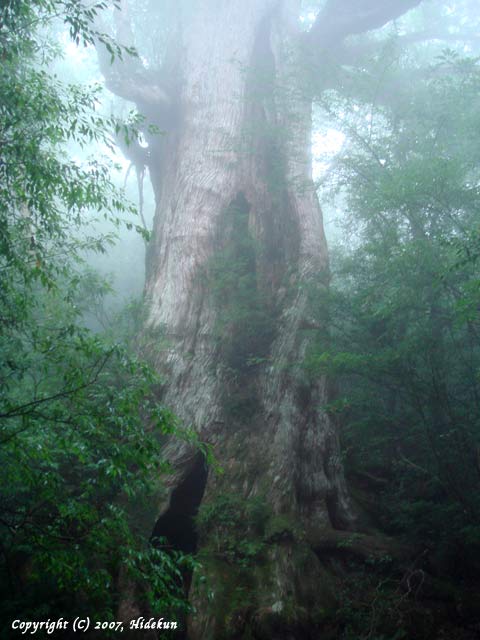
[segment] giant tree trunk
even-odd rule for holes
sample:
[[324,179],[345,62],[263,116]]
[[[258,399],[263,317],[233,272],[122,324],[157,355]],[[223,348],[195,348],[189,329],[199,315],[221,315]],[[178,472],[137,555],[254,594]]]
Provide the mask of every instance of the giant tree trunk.
[[[173,546],[188,551],[198,546],[207,582],[191,581],[190,597],[198,613],[189,621],[189,639],[252,637],[263,639],[319,637],[315,630],[330,599],[327,574],[310,541],[332,540],[332,530],[353,529],[355,520],[343,477],[336,431],[326,408],[330,397],[325,379],[310,379],[301,365],[313,334],[320,335],[326,329],[310,309],[312,299],[328,281],[328,259],[321,214],[311,174],[311,103],[300,64],[299,0],[221,0],[199,0],[180,25],[170,46],[164,71],[170,100],[146,114],[167,133],[150,139],[150,174],[158,203],[147,263],[148,329],[160,329],[162,344],[150,353],[166,381],[162,400],[211,447],[224,473],[205,472],[203,460],[192,447],[175,439],[167,445],[167,455],[176,469],[168,481],[168,495],[151,509],[155,535],[166,535]],[[329,40],[356,32],[340,12],[338,22],[332,21],[334,3],[329,1],[311,38]],[[232,505],[239,513],[248,547],[241,545],[223,516],[231,514]],[[214,517],[196,535],[192,521],[200,502]],[[386,22],[385,4],[367,1],[368,11],[382,14],[373,18],[373,27]],[[389,16],[397,15],[420,0],[400,0]],[[247,520],[254,504],[261,512],[261,523]],[[328,17],[337,30],[324,29]]]
[[[244,0],[240,3],[209,0],[191,18],[173,55],[179,88],[174,100],[175,127],[169,130],[158,163],[150,168],[158,199],[146,286],[149,308],[149,326],[163,328],[169,347],[158,355],[158,366],[167,379],[164,400],[187,425],[192,425],[203,441],[210,443],[224,473],[209,473],[202,501],[215,503],[221,493],[262,498],[273,516],[283,514],[292,534],[270,541],[260,568],[246,586],[233,567],[205,559],[208,582],[202,591],[193,579],[191,596],[200,614],[193,621],[189,637],[212,638],[237,616],[251,616],[259,630],[264,622],[257,618],[288,612],[290,626],[297,627],[315,602],[321,578],[317,561],[303,539],[305,530],[351,526],[353,519],[341,469],[337,436],[325,408],[329,394],[325,379],[309,380],[301,365],[317,322],[309,310],[309,297],[328,276],[328,259],[321,214],[311,176],[311,104],[302,87],[302,74],[295,58],[296,15],[275,9],[272,0]],[[168,452],[178,471],[170,484],[172,490],[170,508],[176,516],[181,509],[175,489],[194,475],[202,482],[198,459],[185,446],[174,443]],[[301,564],[295,547],[301,545],[307,556]],[[245,588],[251,592],[243,600],[233,591]],[[218,602],[205,601],[207,589]],[[172,522],[166,531],[174,539]],[[209,545],[208,535],[199,544]],[[185,509],[194,508],[185,500]]]

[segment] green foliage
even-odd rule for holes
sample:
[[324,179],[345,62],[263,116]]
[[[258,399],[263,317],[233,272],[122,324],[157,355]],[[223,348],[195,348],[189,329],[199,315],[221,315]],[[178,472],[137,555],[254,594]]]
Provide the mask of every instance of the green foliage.
[[[119,215],[135,213],[109,181],[110,167],[98,159],[82,164],[68,156],[67,145],[73,141],[82,147],[93,141],[109,146],[112,122],[95,112],[100,88],[65,85],[47,73],[46,66],[58,56],[57,46],[41,34],[54,15],[60,12],[75,42],[91,43],[95,35],[91,25],[95,12],[107,5],[101,2],[86,10],[80,1],[3,2],[0,12],[0,94],[0,382],[0,564],[1,617],[41,618],[83,611],[110,620],[118,603],[118,571],[139,581],[153,607],[178,606],[182,600],[178,563],[188,564],[186,557],[174,558],[148,545],[149,531],[142,530],[132,509],[147,499],[166,465],[159,453],[163,435],[179,431],[174,417],[155,401],[156,375],[127,345],[108,335],[94,334],[84,328],[83,312],[99,305],[109,286],[81,266],[87,250],[104,252],[113,236],[89,237],[88,225],[96,212],[120,224]],[[111,46],[112,56],[123,53]],[[6,624],[2,637],[9,634]]]
[[215,255],[209,266],[209,283],[217,312],[215,329],[220,359],[230,379],[230,385],[225,394],[224,407],[228,415],[239,420],[252,418],[258,408],[254,379],[255,369],[265,361],[273,336],[274,325],[272,312],[260,284],[257,272],[258,246],[249,229],[249,207],[243,195],[241,193],[224,213],[224,222],[226,230],[226,239],[221,240],[222,247]]
[[[480,551],[477,534],[480,523],[479,479],[480,411],[479,401],[480,361],[478,298],[479,130],[480,67],[476,59],[463,59],[447,51],[429,68],[412,69],[412,61],[407,59],[409,73],[417,75],[417,86],[403,86],[394,99],[380,105],[368,99],[363,86],[356,96],[351,86],[349,95],[336,94],[330,113],[347,136],[347,142],[330,173],[329,187],[343,196],[350,243],[337,249],[333,261],[334,287],[328,301],[333,325],[331,348],[325,349],[323,341],[308,355],[306,365],[314,376],[323,371],[337,376],[340,381],[339,401],[328,408],[341,416],[347,470],[368,489],[383,487],[381,499],[364,503],[375,523],[426,547],[435,566],[453,575],[462,570],[472,579],[480,564]],[[384,73],[404,73],[400,61],[386,58],[383,62]],[[379,68],[375,95],[382,95],[378,85],[383,76]]]
[[[408,617],[412,614],[412,605],[403,595],[401,589],[401,579],[393,573],[386,571],[379,571],[377,567],[367,566],[360,567],[352,563],[348,566],[350,579],[343,581],[338,597],[340,605],[335,615],[342,629],[340,637],[344,640],[402,640],[410,637]],[[422,576],[410,572],[409,577],[415,587],[419,585]],[[419,624],[414,632],[420,632]]]
[[266,356],[271,339],[272,323],[271,315],[261,290],[256,274],[257,247],[248,227],[249,209],[244,197],[240,195],[225,213],[225,224],[229,236],[224,248],[217,253],[210,266],[211,285],[218,313],[216,330],[226,366],[232,370],[242,372]]
[[256,497],[245,500],[239,494],[227,493],[220,493],[212,501],[201,505],[196,521],[199,537],[209,541],[209,551],[231,563],[246,567],[259,560],[265,547],[264,537],[267,523],[270,517],[270,510],[262,497]]

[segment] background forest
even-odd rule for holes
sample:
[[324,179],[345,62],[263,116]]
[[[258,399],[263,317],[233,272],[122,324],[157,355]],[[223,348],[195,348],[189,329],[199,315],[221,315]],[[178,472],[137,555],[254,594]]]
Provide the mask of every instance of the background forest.
[[[372,34],[367,44],[354,34],[355,61],[334,50],[321,70],[305,62],[303,83],[322,88],[314,105],[313,155],[318,194],[325,211],[330,250],[330,287],[324,288],[325,274],[308,288],[313,320],[302,329],[310,344],[298,366],[308,380],[327,376],[333,391],[324,409],[338,428],[347,483],[358,513],[358,530],[324,548],[335,595],[316,615],[322,637],[346,640],[475,639],[480,632],[480,314],[480,66],[478,34],[480,11],[474,2],[425,2],[416,9]],[[159,29],[156,50],[136,50],[109,37],[111,2],[84,4],[74,0],[5,0],[0,7],[0,584],[1,638],[12,638],[11,619],[71,618],[84,613],[98,620],[116,620],[124,586],[135,582],[145,611],[183,620],[195,611],[183,588],[193,574],[208,587],[208,573],[202,575],[202,557],[146,535],[141,520],[171,469],[162,447],[168,437],[191,443],[211,462],[210,450],[160,399],[165,382],[155,365],[156,354],[169,347],[161,329],[146,328],[141,279],[145,245],[149,244],[154,205],[148,191],[143,197],[145,166],[136,164],[131,151],[145,145],[145,136],[163,136],[161,128],[112,99],[101,82],[89,82],[97,73],[95,47],[102,45],[113,65],[146,55],[160,58],[166,35]],[[272,329],[268,309],[252,273],[256,250],[239,200],[232,215],[235,240],[210,265],[212,295],[222,310],[216,324],[218,348],[238,376],[225,395],[232,421],[255,413],[250,372],[268,359],[267,338]],[[260,564],[272,541],[302,535],[286,520],[272,519],[260,500],[243,502],[225,494],[201,507],[195,520],[199,535],[216,535],[215,554],[243,576]],[[170,2],[131,2],[137,40],[150,17],[168,16]],[[120,148],[133,163],[140,189],[125,193],[127,162],[120,166]],[[306,30],[325,2],[305,2],[301,18]],[[137,294],[138,300],[125,305],[112,301],[111,271],[123,295]],[[69,42],[88,53],[85,73],[72,69],[81,54],[69,52]],[[274,170],[270,175],[278,198],[283,194]],[[241,637],[230,623],[222,638]]]

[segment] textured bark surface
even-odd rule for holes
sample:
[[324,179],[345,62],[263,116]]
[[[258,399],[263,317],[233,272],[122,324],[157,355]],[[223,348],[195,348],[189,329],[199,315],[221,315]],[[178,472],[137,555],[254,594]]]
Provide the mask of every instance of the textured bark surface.
[[258,241],[255,269],[259,288],[267,299],[276,324],[267,363],[252,369],[262,409],[255,425],[244,425],[254,436],[268,444],[272,499],[277,509],[298,508],[323,523],[330,522],[334,514],[328,515],[327,496],[345,519],[349,520],[347,502],[335,455],[337,443],[326,415],[320,409],[326,398],[325,382],[309,385],[298,366],[307,347],[306,329],[314,327],[309,315],[305,283],[327,271],[327,251],[322,225],[322,219],[311,176],[310,139],[310,105],[297,78],[301,75],[290,49],[295,33],[281,14],[272,12],[273,2],[252,0],[237,8],[231,3],[220,9],[217,2],[204,3],[204,10],[193,15],[191,25],[185,28],[181,59],[177,63],[179,70],[188,69],[175,102],[178,118],[176,130],[168,132],[163,163],[153,181],[160,189],[146,290],[150,308],[149,325],[163,328],[170,346],[166,359],[163,352],[158,364],[167,372],[166,402],[207,441],[220,444],[217,454],[223,458],[223,441],[232,436],[221,408],[226,376],[216,340],[216,304],[209,289],[209,270],[215,253],[234,241],[227,227],[226,212],[242,196],[248,209],[248,230]]
[[[166,381],[162,400],[211,447],[224,473],[205,473],[203,463],[193,448],[176,440],[168,444],[166,454],[176,469],[168,481],[168,491],[151,510],[151,529],[185,551],[195,546],[190,519],[200,505],[214,505],[221,495],[237,495],[244,501],[260,498],[268,511],[266,518],[278,525],[268,538],[260,560],[246,569],[213,552],[207,532],[198,540],[208,583],[202,584],[193,576],[189,595],[198,612],[189,620],[189,639],[252,637],[261,639],[318,637],[323,612],[333,600],[324,558],[326,549],[335,548],[335,531],[355,530],[356,521],[343,477],[336,431],[325,408],[330,396],[325,379],[310,380],[301,365],[314,332],[324,330],[311,311],[311,297],[328,284],[328,259],[320,209],[311,175],[311,96],[305,86],[299,58],[307,39],[299,30],[300,0],[245,0],[239,1],[199,0],[184,18],[171,43],[164,70],[161,101],[139,103],[140,107],[167,135],[150,139],[150,172],[157,202],[153,239],[149,248],[146,289],[149,310],[148,329],[162,333],[161,346],[152,345],[151,355]],[[310,34],[310,41],[331,44],[351,33],[379,26],[402,12],[397,6],[364,0],[353,6],[342,0],[337,13],[330,1]],[[403,11],[417,2],[403,1]],[[240,301],[246,290],[250,299]]]
[[[150,169],[159,195],[146,289],[150,307],[149,326],[163,329],[169,348],[158,355],[158,366],[168,380],[163,400],[211,446],[224,474],[209,473],[203,500],[207,502],[222,492],[264,497],[273,514],[286,514],[300,529],[327,530],[352,526],[354,520],[342,474],[336,432],[324,408],[329,396],[325,380],[309,381],[301,366],[315,322],[309,310],[309,282],[327,279],[328,261],[321,214],[311,176],[311,103],[302,86],[302,75],[295,56],[297,11],[280,10],[272,0],[245,0],[241,3],[220,3],[210,0],[191,16],[175,51],[175,68],[180,77],[174,103],[176,126],[168,132],[159,166]],[[218,342],[219,303],[212,291],[212,262],[217,254],[236,242],[235,232],[247,233],[254,239],[255,257],[252,268],[257,292],[272,320],[266,348],[263,344],[260,363],[232,371]],[[255,604],[248,613],[260,637],[271,637],[271,627],[263,619],[275,614],[279,619],[288,602],[291,629],[304,625],[318,590],[321,568],[312,551],[308,562],[299,565],[293,541],[271,544],[265,566],[250,586],[249,600]],[[216,637],[226,625],[193,580],[191,597],[199,612],[190,625],[190,638]],[[169,480],[172,491],[193,472],[194,457],[185,445],[171,443],[168,454],[178,472]],[[229,569],[208,566],[210,592],[222,594]],[[245,415],[225,410],[233,396],[240,394]],[[240,230],[229,223],[229,207],[233,216],[248,216],[246,229]],[[238,330],[233,319],[226,330],[233,335]]]

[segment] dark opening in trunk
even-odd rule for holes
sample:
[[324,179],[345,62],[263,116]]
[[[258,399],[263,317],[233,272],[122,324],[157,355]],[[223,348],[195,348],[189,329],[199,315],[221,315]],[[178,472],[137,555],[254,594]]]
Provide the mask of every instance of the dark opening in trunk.
[[203,454],[197,453],[192,468],[181,483],[172,492],[169,509],[157,520],[151,539],[165,538],[170,549],[187,553],[195,553],[197,549],[197,535],[194,520],[203,496],[207,479],[208,471]]

